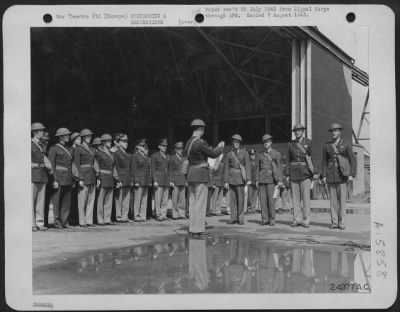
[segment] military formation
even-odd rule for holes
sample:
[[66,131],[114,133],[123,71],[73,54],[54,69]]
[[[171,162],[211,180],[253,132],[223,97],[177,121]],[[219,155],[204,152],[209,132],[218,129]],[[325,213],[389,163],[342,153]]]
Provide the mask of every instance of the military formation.
[[[60,229],[75,225],[86,227],[109,225],[121,223],[144,222],[153,216],[159,222],[168,220],[168,206],[172,203],[172,219],[189,219],[189,236],[206,236],[206,216],[230,215],[229,224],[244,225],[246,214],[261,212],[261,224],[274,226],[276,221],[276,206],[277,198],[281,199],[281,204],[290,210],[288,202],[293,202],[293,227],[301,226],[310,228],[310,191],[313,180],[321,180],[329,186],[332,229],[345,229],[345,207],[347,183],[356,176],[356,163],[351,143],[341,138],[342,126],[334,122],[329,129],[331,140],[324,145],[322,168],[316,168],[313,159],[312,141],[305,137],[305,126],[297,123],[293,128],[295,139],[288,143],[287,152],[285,156],[273,148],[273,137],[268,133],[261,137],[263,151],[247,150],[241,147],[243,140],[240,134],[231,135],[231,149],[224,154],[225,142],[221,141],[216,147],[210,146],[203,138],[206,128],[204,121],[195,118],[190,125],[193,133],[187,142],[175,142],[172,155],[167,154],[168,141],[165,137],[158,141],[157,151],[151,155],[145,137],[136,141],[133,155],[127,151],[129,138],[127,134],[117,133],[112,136],[107,133],[98,138],[93,138],[93,133],[88,129],[73,133],[66,128],[59,128],[54,135],[59,141],[48,149],[49,135],[42,123],[33,123],[31,127],[32,203],[32,231],[47,230],[49,204],[53,205],[54,227]],[[153,209],[147,210],[153,197],[154,203]]]

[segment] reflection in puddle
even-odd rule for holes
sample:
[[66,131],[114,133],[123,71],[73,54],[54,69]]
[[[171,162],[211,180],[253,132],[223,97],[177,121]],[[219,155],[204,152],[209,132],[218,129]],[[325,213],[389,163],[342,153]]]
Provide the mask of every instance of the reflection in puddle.
[[261,240],[252,240],[236,238],[222,238],[214,237],[204,240],[181,237],[171,241],[125,248],[110,252],[99,253],[77,260],[39,268],[34,270],[33,277],[34,294],[134,294],[177,293],[325,293],[370,292],[369,280],[371,272],[369,252],[349,252],[338,250],[320,249],[308,247],[291,247],[275,246]]

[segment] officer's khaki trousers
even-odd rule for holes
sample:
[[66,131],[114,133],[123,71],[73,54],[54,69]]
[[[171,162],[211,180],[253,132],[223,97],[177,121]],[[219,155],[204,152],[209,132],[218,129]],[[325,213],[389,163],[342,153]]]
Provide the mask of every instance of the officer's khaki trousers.
[[118,198],[119,204],[119,208],[116,204],[116,215],[117,221],[127,221],[128,217],[130,202],[131,191],[130,186],[123,186],[119,188],[119,200]]
[[294,214],[294,222],[307,224],[308,225],[310,221],[310,193],[311,179],[306,179],[302,181],[291,181],[291,186],[293,202]]
[[331,220],[332,224],[337,226],[344,225],[345,217],[346,201],[347,183],[328,183],[330,194],[330,200]]
[[86,185],[82,188],[79,189],[78,198],[79,220],[79,224],[82,225],[89,224],[93,224],[93,213],[95,197],[95,185],[93,184],[91,185]]
[[208,192],[208,188],[206,183],[190,183],[189,186],[189,232],[198,233],[205,232],[205,222],[207,202]]
[[147,207],[148,195],[148,188],[149,187],[145,186],[134,187],[134,219],[137,220],[139,219],[146,220]]
[[46,183],[32,183],[32,204],[33,208],[32,215],[32,227],[36,226],[40,227],[44,226],[44,211],[45,199]]
[[212,191],[211,204],[211,212],[214,213],[219,214],[221,213],[221,209],[223,196],[223,187],[218,187],[218,186]]
[[159,218],[165,218],[167,214],[168,204],[169,187],[163,186],[159,186],[155,189],[154,193],[155,197],[154,196],[155,202],[155,207],[156,217]]
[[186,194],[185,186],[174,186],[173,190],[172,191],[172,217],[175,218],[181,217],[185,217],[185,213],[186,211],[185,207],[186,203],[186,197],[185,192]]
[[54,218],[56,222],[61,222],[61,224],[65,224],[67,221],[70,213],[71,207],[72,186],[59,186],[57,190],[56,189],[52,195],[51,200],[53,204],[53,208]]
[[249,185],[248,188],[248,198],[247,205],[250,207],[248,211],[251,212],[255,212],[257,207],[258,195],[258,190],[256,186],[257,185]]
[[236,221],[243,222],[244,220],[244,215],[245,211],[244,208],[245,186],[243,185],[229,185],[230,202],[231,214],[231,219],[232,221]]
[[97,202],[97,220],[98,224],[111,223],[112,204],[113,194],[113,189],[114,188],[110,187],[105,188],[101,187],[98,195]]
[[115,189],[113,193],[115,206],[115,216],[117,221],[119,221],[121,218],[121,209],[120,192],[120,188],[116,189]]
[[275,198],[274,200],[273,195],[275,188],[275,184],[271,183],[265,183],[263,184],[259,184],[259,192],[261,208],[262,221],[264,222],[268,222],[271,220],[275,220]]

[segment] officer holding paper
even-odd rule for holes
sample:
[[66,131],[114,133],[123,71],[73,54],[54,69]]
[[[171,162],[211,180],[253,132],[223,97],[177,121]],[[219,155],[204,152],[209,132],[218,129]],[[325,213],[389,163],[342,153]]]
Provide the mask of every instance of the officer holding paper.
[[331,134],[332,140],[326,143],[323,148],[322,173],[324,183],[328,183],[328,186],[330,194],[331,224],[331,228],[345,230],[345,211],[347,182],[352,180],[356,175],[356,159],[353,152],[351,143],[341,138],[341,133],[343,128],[339,123],[334,123],[330,126],[329,131]]
[[317,168],[314,166],[312,158],[312,141],[305,137],[305,127],[301,124],[296,124],[293,128],[295,139],[288,143],[288,148],[286,168],[286,177],[291,184],[294,212],[294,219],[291,226],[294,227],[302,225],[307,228],[309,227],[310,217],[310,192],[311,182],[313,175],[316,180],[318,176]]

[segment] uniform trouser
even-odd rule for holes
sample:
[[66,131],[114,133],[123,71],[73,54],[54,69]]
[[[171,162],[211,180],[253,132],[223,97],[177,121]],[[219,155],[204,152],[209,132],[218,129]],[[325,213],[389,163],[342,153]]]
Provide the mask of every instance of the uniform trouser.
[[46,183],[32,183],[32,204],[33,208],[32,215],[32,227],[36,226],[40,227],[44,226],[44,211],[45,199],[46,187]]
[[53,206],[53,210],[55,222],[61,222],[61,224],[65,224],[68,220],[68,219],[70,212],[71,206],[72,186],[68,185],[69,186],[60,186],[56,189],[52,195],[51,202],[52,200]]
[[73,225],[77,225],[79,224],[78,209],[78,191],[79,187],[77,186],[76,186],[72,188],[71,195],[71,206],[69,218],[69,223]]
[[231,220],[240,222],[244,221],[244,215],[245,211],[244,208],[245,186],[243,185],[229,185],[229,191],[231,214]]
[[205,231],[205,223],[206,211],[208,192],[208,188],[206,183],[190,183],[189,186],[189,232],[196,233],[200,233]]
[[275,188],[275,184],[271,183],[267,183],[263,184],[259,184],[259,192],[261,209],[262,221],[268,222],[270,220],[275,220],[275,201],[273,197],[273,195]]
[[97,220],[98,224],[111,223],[112,204],[113,196],[113,188],[111,187],[101,187],[99,191],[99,192],[97,200]]
[[93,213],[95,197],[95,193],[96,189],[94,184],[90,185],[86,185],[82,188],[79,189],[78,194],[78,204],[79,220],[79,224],[82,225],[89,224],[93,224]]
[[163,218],[167,216],[168,203],[169,187],[163,186],[159,186],[155,189],[154,193],[155,205],[155,209],[156,217],[158,218],[163,217]]
[[346,212],[345,213],[346,205],[346,193],[347,183],[328,183],[330,194],[330,205],[331,217],[331,221],[333,225],[344,225],[344,221]]
[[304,222],[304,224],[309,224],[310,220],[310,193],[311,179],[306,179],[301,181],[291,181],[291,186],[293,202],[294,214],[294,221],[298,223]]
[[126,221],[128,220],[128,216],[130,203],[131,190],[130,186],[121,186],[123,187],[119,188],[118,201],[116,201],[116,215],[117,221]]
[[257,202],[258,198],[258,190],[256,186],[257,185],[249,185],[248,188],[248,199],[247,203],[250,208],[249,211],[253,211],[252,212],[256,211]]
[[186,209],[186,193],[185,186],[174,186],[173,190],[172,191],[172,217],[174,218],[181,217],[185,217]]
[[212,191],[211,202],[211,212],[216,214],[220,214],[221,213],[221,209],[223,196],[223,187],[219,187],[217,185],[215,189],[214,187]]
[[120,188],[116,188],[113,195],[114,197],[115,213],[115,217],[118,222],[121,218],[121,209],[120,192],[121,194]]
[[286,188],[281,192],[282,206],[281,208],[284,210],[289,210],[292,208],[293,208],[292,200],[290,192],[290,189],[286,189]]
[[134,188],[134,218],[135,220],[140,219],[146,220],[147,207],[148,199],[148,192],[149,188],[146,186],[140,186]]

